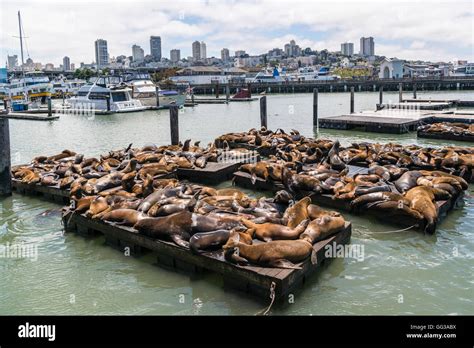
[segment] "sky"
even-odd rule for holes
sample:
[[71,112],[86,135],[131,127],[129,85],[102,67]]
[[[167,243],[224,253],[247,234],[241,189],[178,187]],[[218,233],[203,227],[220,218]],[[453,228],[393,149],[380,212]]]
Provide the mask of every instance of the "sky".
[[87,0],[0,0],[0,66],[4,65],[7,55],[20,54],[17,12],[21,11],[22,21],[26,36],[25,59],[30,56],[35,62],[61,64],[63,56],[69,56],[72,63],[91,63],[94,59],[94,41],[99,38],[108,40],[109,56],[132,55],[131,48],[134,44],[140,45],[149,55],[149,36],[161,35],[163,56],[168,58],[170,49],[181,49],[181,57],[191,56],[191,43],[196,40],[207,42],[207,56],[220,57],[220,50],[225,47],[232,52],[242,49],[251,55],[264,53],[275,47],[281,48],[292,39],[303,48],[339,50],[342,42],[354,42],[354,51],[359,52],[359,41],[361,36],[373,36],[375,43],[375,54],[412,60],[451,61],[462,59],[474,61],[474,0],[435,1],[373,0],[360,1],[270,0],[97,0],[93,1]]

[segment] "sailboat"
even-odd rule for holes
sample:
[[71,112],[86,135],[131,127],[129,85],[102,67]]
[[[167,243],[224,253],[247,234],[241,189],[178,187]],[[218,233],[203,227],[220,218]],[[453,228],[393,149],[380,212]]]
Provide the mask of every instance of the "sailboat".
[[22,66],[21,64],[22,76],[19,78],[15,78],[10,81],[9,92],[9,96],[12,102],[13,111],[19,111],[28,110],[32,105],[37,105],[41,102],[45,102],[47,97],[51,97],[52,85],[49,80],[49,79],[44,73],[37,71],[25,73],[24,68],[23,38],[21,16],[20,11],[18,11],[19,33]]

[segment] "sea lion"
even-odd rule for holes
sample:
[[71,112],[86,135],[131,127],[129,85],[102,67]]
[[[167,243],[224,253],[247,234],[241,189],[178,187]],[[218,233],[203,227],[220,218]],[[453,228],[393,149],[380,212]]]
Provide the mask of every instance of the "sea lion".
[[343,229],[345,225],[345,220],[342,215],[336,212],[331,212],[326,215],[324,215],[315,219],[310,222],[304,232],[300,235],[299,239],[304,239],[313,244],[318,241],[323,240],[336,233],[337,233]]
[[257,224],[249,220],[242,219],[242,224],[248,228],[247,233],[254,237],[256,236],[259,239],[267,242],[273,240],[296,239],[304,232],[310,221],[308,218],[302,221],[294,228],[286,226],[280,224],[270,223]]
[[233,232],[226,243],[223,247],[225,253],[226,259],[235,262],[246,264],[250,262],[254,264],[279,268],[300,269],[302,268],[294,264],[305,260],[308,256],[312,255],[312,263],[316,264],[316,255],[311,243],[304,239],[290,240],[280,240],[250,245],[241,242],[239,234]]
[[436,206],[434,202],[435,198],[434,194],[431,188],[424,186],[418,186],[409,190],[405,195],[406,199],[410,200],[410,208],[415,210],[422,214],[426,222],[424,231],[432,235],[435,231],[437,223],[438,215]]
[[195,253],[199,253],[205,250],[218,247],[226,243],[230,235],[230,230],[218,230],[216,231],[204,232],[195,234],[190,238],[189,243],[190,249]]
[[308,219],[308,213],[307,208],[311,203],[311,199],[308,197],[304,197],[292,206],[287,208],[282,218],[287,221],[287,226],[290,228],[296,228],[303,220]]
[[395,186],[399,192],[403,193],[406,192],[417,185],[417,179],[423,175],[420,171],[408,171],[401,175],[399,179],[394,182]]
[[127,226],[133,226],[137,224],[141,219],[146,219],[146,215],[141,212],[131,209],[116,209],[106,213],[102,216],[102,220],[113,222]]

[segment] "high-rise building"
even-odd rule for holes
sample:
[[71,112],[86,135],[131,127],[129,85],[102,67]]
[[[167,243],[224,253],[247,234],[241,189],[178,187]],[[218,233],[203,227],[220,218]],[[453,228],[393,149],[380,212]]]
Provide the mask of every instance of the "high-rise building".
[[95,57],[96,63],[98,68],[103,67],[108,65],[109,59],[108,51],[107,46],[107,41],[102,39],[99,39],[95,41]]
[[63,70],[66,71],[70,71],[71,69],[70,58],[67,56],[66,55],[63,59]]
[[132,53],[133,61],[136,62],[140,62],[144,61],[144,51],[141,47],[137,45],[133,45],[132,48]]
[[162,57],[161,41],[161,37],[159,36],[151,36],[150,39],[150,53],[156,61],[160,61]]
[[199,60],[201,57],[201,45],[199,41],[196,41],[192,43],[192,56],[195,60]]
[[374,56],[374,41],[373,37],[361,37],[360,40],[360,55],[365,56]]
[[180,56],[180,50],[178,49],[172,49],[170,52],[170,58],[171,62],[175,62],[173,63],[180,61],[181,57]]
[[295,42],[295,40],[291,40],[290,43],[286,44],[284,47],[285,54],[289,57],[296,57],[301,55],[302,51],[300,47]]
[[18,66],[18,56],[16,55],[9,56],[8,54],[7,58],[8,66],[9,69],[13,69],[14,67]]
[[246,52],[245,50],[236,50],[235,53],[235,57],[238,58],[243,56],[247,53]]
[[200,58],[202,59],[206,59],[207,57],[207,53],[206,44],[202,41],[201,40],[200,47]]
[[54,70],[54,64],[52,63],[46,63],[44,67],[44,70]]
[[353,43],[346,42],[341,44],[341,53],[346,56],[352,56],[354,52],[354,47]]
[[221,51],[221,60],[224,62],[228,62],[230,59],[230,54],[229,49],[225,48],[224,47]]
[[75,65],[76,64],[72,63],[70,65],[70,70],[74,71],[75,69]]

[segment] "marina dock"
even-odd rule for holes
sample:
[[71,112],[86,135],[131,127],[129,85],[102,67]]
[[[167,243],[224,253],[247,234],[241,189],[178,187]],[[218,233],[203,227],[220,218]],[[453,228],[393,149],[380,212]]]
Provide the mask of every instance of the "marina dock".
[[33,114],[14,112],[15,113],[10,113],[1,115],[1,117],[9,118],[10,119],[23,120],[44,121],[52,121],[57,120],[61,117],[59,115],[55,114],[51,116],[46,116],[42,114]]
[[302,262],[297,264],[302,269],[288,269],[265,267],[236,265],[225,260],[222,250],[206,252],[195,254],[189,250],[174,243],[161,240],[156,240],[137,233],[133,228],[119,226],[97,220],[91,220],[82,215],[70,212],[66,210],[62,217],[66,232],[73,232],[87,236],[99,234],[105,235],[106,243],[124,252],[125,248],[137,256],[146,251],[152,251],[157,253],[157,263],[165,267],[193,274],[199,274],[206,270],[222,275],[224,287],[246,292],[263,301],[268,301],[273,287],[276,300],[282,300],[303,284],[310,275],[319,269],[330,258],[326,258],[326,251],[328,247],[335,248],[349,243],[351,235],[351,224],[347,222],[343,230],[324,240],[314,243],[313,248],[316,254],[316,264],[312,263],[309,258]]

